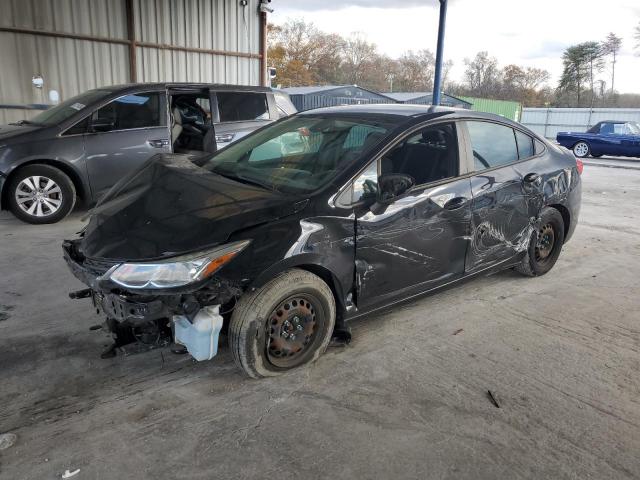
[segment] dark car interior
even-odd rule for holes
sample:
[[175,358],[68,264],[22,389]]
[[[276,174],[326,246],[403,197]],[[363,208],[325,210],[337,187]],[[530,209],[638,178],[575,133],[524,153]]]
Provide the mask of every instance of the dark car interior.
[[171,132],[173,152],[190,154],[215,153],[216,146],[215,130],[212,123],[209,92],[197,93],[183,93],[171,95],[171,115],[172,119]]
[[449,123],[426,128],[419,133],[410,137],[393,149],[382,158],[381,169],[381,175],[402,174],[412,177],[416,185],[425,184],[457,175],[458,171],[457,141],[454,123]]

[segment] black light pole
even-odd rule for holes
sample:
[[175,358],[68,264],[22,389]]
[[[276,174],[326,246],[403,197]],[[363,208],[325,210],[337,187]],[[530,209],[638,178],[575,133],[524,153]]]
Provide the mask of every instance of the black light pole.
[[436,106],[440,104],[441,94],[443,51],[444,36],[446,19],[447,0],[439,0],[440,4],[438,37],[437,45],[435,69],[433,90],[432,105]]

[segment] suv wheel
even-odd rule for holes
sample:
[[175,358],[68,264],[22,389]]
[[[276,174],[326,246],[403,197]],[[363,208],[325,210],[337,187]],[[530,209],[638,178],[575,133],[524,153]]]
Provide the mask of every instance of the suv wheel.
[[331,290],[323,280],[308,271],[297,269],[292,269],[278,276],[254,292],[246,294],[240,298],[232,316],[229,328],[229,343],[236,364],[251,377],[256,378],[278,375],[296,367],[316,360],[326,349],[331,339],[335,323],[336,311],[334,298]]
[[33,164],[22,168],[13,175],[8,185],[8,198],[9,208],[16,217],[23,221],[33,224],[44,224],[58,222],[69,214],[73,209],[76,199],[76,193],[74,185],[68,176],[60,170],[49,165]]

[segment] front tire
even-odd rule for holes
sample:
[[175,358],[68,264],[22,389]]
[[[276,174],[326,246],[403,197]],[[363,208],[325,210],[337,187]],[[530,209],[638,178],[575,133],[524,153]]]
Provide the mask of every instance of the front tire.
[[590,148],[588,144],[586,142],[580,141],[575,144],[572,149],[575,156],[579,158],[584,158],[590,155]]
[[325,282],[317,276],[307,271],[299,269],[292,269],[281,274],[257,290],[242,296],[234,310],[229,327],[229,343],[236,365],[252,378],[275,376],[302,365],[315,361],[326,349],[331,339],[335,323],[336,312],[335,301],[331,290]]
[[8,185],[8,200],[9,208],[16,217],[25,222],[33,224],[43,224],[56,223],[68,215],[73,209],[76,199],[76,192],[73,183],[65,173],[52,166],[40,164],[33,164],[19,169],[12,177]]
[[526,276],[540,276],[545,274],[553,268],[561,252],[564,241],[564,221],[559,211],[551,207],[547,207],[541,212],[539,227],[532,233],[526,255],[522,260],[514,269]]

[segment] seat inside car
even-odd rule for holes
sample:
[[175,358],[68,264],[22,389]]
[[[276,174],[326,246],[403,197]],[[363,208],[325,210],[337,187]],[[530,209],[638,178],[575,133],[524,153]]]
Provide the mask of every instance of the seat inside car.
[[415,136],[410,138],[403,144],[393,150],[383,158],[381,169],[383,174],[395,174],[400,173],[413,177],[416,185],[428,183],[446,178],[455,175],[457,159],[456,155],[455,138],[447,128],[432,128],[423,131],[417,140]]

